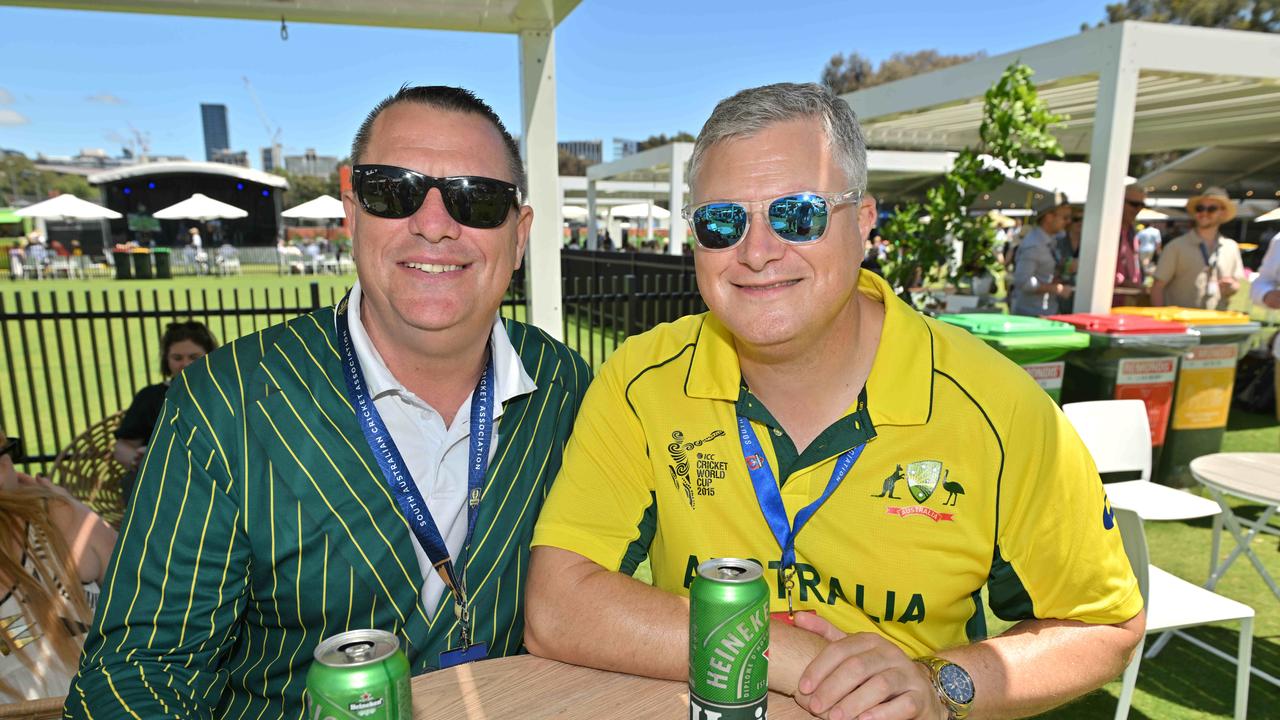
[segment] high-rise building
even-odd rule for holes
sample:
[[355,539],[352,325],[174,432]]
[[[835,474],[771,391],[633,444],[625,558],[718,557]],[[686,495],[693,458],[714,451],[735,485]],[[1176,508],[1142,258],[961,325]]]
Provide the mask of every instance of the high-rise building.
[[613,160],[615,160],[638,153],[640,141],[620,138],[613,138]]
[[206,161],[213,161],[217,151],[230,149],[228,119],[226,106],[222,104],[201,104],[201,109],[206,157]]
[[284,157],[285,169],[291,174],[326,178],[335,171],[339,158],[332,156],[318,156],[314,148],[308,148],[302,156],[288,156]]
[[602,140],[587,140],[585,141],[560,141],[558,144],[559,148],[592,164],[600,164],[603,160]]
[[282,154],[282,147],[278,143],[271,146],[261,148],[261,154],[262,170],[265,172],[272,172],[277,169],[284,169]]

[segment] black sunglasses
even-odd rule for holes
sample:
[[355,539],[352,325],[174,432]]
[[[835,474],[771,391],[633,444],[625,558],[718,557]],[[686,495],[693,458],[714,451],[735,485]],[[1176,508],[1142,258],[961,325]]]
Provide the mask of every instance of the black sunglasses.
[[1196,204],[1193,209],[1195,213],[1216,213],[1222,210],[1221,206],[1214,204]]
[[18,463],[22,462],[25,456],[21,439],[20,437],[10,437],[0,448],[0,457],[7,455],[11,456],[14,463]]
[[435,178],[406,168],[384,165],[357,165],[352,168],[352,182],[355,193],[365,211],[377,217],[396,219],[409,217],[420,209],[431,189],[435,188],[440,191],[446,210],[453,219],[465,226],[481,229],[496,228],[504,223],[510,209],[519,207],[519,191],[515,185],[499,180],[477,176],[462,176]]

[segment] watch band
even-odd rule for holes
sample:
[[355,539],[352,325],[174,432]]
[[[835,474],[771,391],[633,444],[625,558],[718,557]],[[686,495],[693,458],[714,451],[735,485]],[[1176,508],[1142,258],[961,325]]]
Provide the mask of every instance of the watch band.
[[934,656],[926,656],[916,659],[927,669],[931,683],[939,700],[948,713],[948,720],[965,720],[972,709],[973,697],[972,689],[969,698],[967,702],[962,702],[952,697],[944,687],[941,676],[944,669],[950,667],[961,673],[968,683],[972,687],[972,679],[962,667],[946,659]]

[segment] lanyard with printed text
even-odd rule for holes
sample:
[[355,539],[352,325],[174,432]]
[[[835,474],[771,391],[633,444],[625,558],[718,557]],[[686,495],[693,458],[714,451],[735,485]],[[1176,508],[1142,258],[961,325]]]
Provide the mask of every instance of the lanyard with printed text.
[[348,304],[344,299],[336,314],[339,339],[343,354],[346,384],[362,430],[394,498],[418,541],[453,596],[457,616],[461,626],[463,650],[469,646],[471,632],[469,607],[465,582],[465,570],[488,465],[493,409],[494,364],[491,353],[472,397],[470,412],[470,452],[468,458],[468,524],[460,563],[461,571],[457,571],[447,546],[383,419],[374,404],[352,344],[347,314]]
[[789,522],[778,484],[749,420],[739,415],[737,419],[742,450],[761,511],[782,551],[781,559],[789,616],[794,614],[792,595],[794,582],[795,546],[796,537],[810,518],[831,495],[844,479],[857,461],[866,445],[864,442],[840,455],[824,490],[820,497],[797,512],[793,522]]

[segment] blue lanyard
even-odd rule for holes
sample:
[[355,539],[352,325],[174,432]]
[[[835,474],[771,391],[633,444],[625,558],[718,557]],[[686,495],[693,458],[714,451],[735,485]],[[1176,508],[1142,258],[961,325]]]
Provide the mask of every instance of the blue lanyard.
[[429,512],[425,500],[413,479],[370,394],[352,344],[347,314],[348,304],[345,298],[336,311],[337,327],[346,370],[344,374],[349,394],[365,437],[379,465],[390,490],[420,545],[454,596],[456,610],[463,625],[464,645],[467,645],[469,613],[465,587],[465,570],[488,465],[493,409],[494,365],[491,353],[472,398],[470,413],[470,449],[468,469],[468,524],[461,561],[461,582],[444,539]]
[[787,597],[789,608],[791,604],[790,590],[792,569],[795,563],[795,540],[801,529],[824,502],[829,498],[851,470],[866,446],[865,442],[843,453],[838,459],[826,486],[820,497],[797,512],[793,523],[789,522],[778,484],[749,420],[739,415],[737,419],[742,450],[761,511],[782,551],[781,562],[788,589]]

